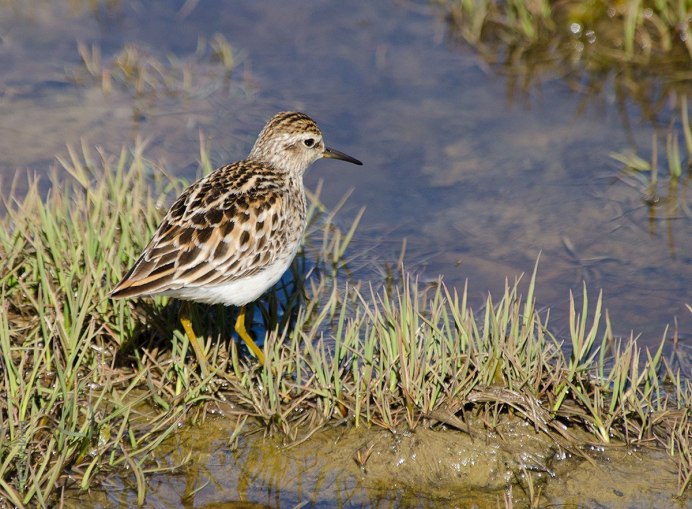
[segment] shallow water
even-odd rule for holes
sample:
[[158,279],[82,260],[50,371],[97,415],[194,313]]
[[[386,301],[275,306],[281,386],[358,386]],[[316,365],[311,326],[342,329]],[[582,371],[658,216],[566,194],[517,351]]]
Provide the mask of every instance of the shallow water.
[[[397,261],[405,239],[407,268],[432,281],[442,274],[449,285],[461,287],[468,278],[471,300],[479,306],[487,293],[500,293],[506,279],[530,272],[540,252],[537,297],[541,306],[551,306],[553,329],[565,334],[569,290],[579,293],[585,279],[593,302],[602,287],[616,335],[641,334],[641,344],[656,346],[667,324],[676,329],[685,353],[692,345],[692,315],[684,306],[692,301],[692,201],[688,179],[680,181],[680,209],[670,213],[664,204],[648,209],[638,188],[622,176],[608,153],[631,148],[646,156],[650,150],[652,133],[665,134],[675,109],[665,104],[654,117],[632,101],[622,101],[608,83],[599,93],[575,92],[559,76],[548,73],[528,88],[521,88],[470,50],[450,40],[449,28],[439,10],[425,2],[300,2],[296,1],[82,2],[0,1],[0,183],[6,196],[14,174],[46,174],[68,144],[86,143],[114,153],[140,136],[148,140],[147,156],[160,161],[170,173],[194,178],[198,165],[200,132],[207,142],[216,165],[244,157],[265,120],[278,110],[301,109],[318,119],[329,144],[364,161],[361,169],[332,161],[318,162],[305,179],[311,189],[324,178],[323,199],[329,207],[353,187],[343,219],[346,224],[361,206],[368,207],[351,254],[357,277],[382,278],[377,269],[383,261]],[[104,94],[100,76],[90,77],[81,66],[76,41],[99,47],[105,63],[130,43],[162,62],[179,81],[185,68],[192,84],[186,89],[116,87]],[[199,37],[208,39],[222,33],[233,49],[236,66],[229,74],[206,52],[196,57]],[[246,497],[270,505],[304,501],[246,471],[246,493],[264,492],[263,497]],[[187,488],[184,479],[174,476],[153,482],[172,482],[170,499],[154,490],[153,500],[178,501]],[[213,470],[208,461],[247,463],[245,459],[203,457],[196,468]],[[317,477],[311,490],[338,482]],[[366,497],[353,500],[355,505],[374,501]]]

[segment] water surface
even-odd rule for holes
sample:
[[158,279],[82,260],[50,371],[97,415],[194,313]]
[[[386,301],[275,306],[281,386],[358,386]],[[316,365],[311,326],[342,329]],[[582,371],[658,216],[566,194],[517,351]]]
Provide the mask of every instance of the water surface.
[[[82,140],[114,152],[140,135],[149,141],[148,156],[160,160],[169,172],[193,179],[197,170],[200,131],[208,141],[215,164],[243,157],[266,119],[279,109],[302,109],[318,119],[330,144],[364,160],[363,169],[320,161],[305,179],[311,188],[324,178],[326,204],[333,204],[351,187],[350,211],[368,206],[358,242],[377,263],[397,259],[404,238],[408,268],[433,280],[441,273],[449,284],[460,287],[466,279],[477,304],[488,291],[497,292],[507,279],[529,271],[541,252],[538,300],[553,309],[554,327],[563,332],[569,289],[579,293],[584,279],[594,299],[602,287],[616,334],[627,335],[633,330],[647,346],[657,344],[667,324],[676,327],[684,343],[691,336],[692,314],[685,309],[692,285],[692,233],[689,192],[681,193],[680,208],[671,214],[662,206],[649,211],[640,190],[619,178],[619,164],[608,157],[609,152],[631,148],[646,156],[650,151],[652,133],[663,133],[676,110],[664,107],[656,121],[633,102],[622,105],[608,85],[595,95],[574,92],[557,76],[546,75],[525,90],[491,69],[470,49],[453,42],[440,10],[423,2],[268,2],[111,2],[97,5],[75,2],[10,2],[2,5],[0,61],[3,71],[0,110],[0,168],[6,187],[15,171],[45,174],[56,155]],[[99,78],[84,77],[76,42],[98,47],[106,64],[128,44],[166,64],[171,58],[187,67],[193,84],[188,93],[118,87],[104,95]],[[221,33],[233,49],[236,66],[228,76],[209,54],[195,57],[200,39],[209,40]]]

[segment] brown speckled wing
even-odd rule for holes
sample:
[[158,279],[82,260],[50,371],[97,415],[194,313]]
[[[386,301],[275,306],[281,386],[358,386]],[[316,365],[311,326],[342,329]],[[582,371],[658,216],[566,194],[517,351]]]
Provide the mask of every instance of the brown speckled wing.
[[[284,254],[291,244],[301,239],[285,239],[289,217],[286,211],[290,198],[287,194],[290,186],[285,175],[259,163],[243,161],[221,168],[191,185],[176,201],[169,210],[143,253],[121,282],[111,291],[111,297],[118,298],[165,293],[185,287],[198,287],[222,284],[255,274]],[[297,215],[304,216],[304,210]]]

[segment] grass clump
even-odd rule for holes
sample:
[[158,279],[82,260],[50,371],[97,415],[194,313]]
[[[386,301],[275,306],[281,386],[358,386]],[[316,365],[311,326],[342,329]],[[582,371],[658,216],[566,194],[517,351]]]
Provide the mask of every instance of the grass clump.
[[[480,414],[488,427],[494,427],[504,413],[513,413],[532,423],[535,429],[576,450],[580,444],[571,429],[586,428],[599,443],[661,444],[678,464],[681,495],[688,489],[692,475],[692,452],[689,447],[692,388],[663,356],[663,344],[653,353],[643,352],[633,339],[614,339],[599,296],[590,317],[586,288],[580,309],[572,297],[569,336],[565,341],[549,333],[548,318],[535,309],[533,277],[524,300],[518,282],[507,285],[499,301],[489,296],[479,314],[470,309],[466,289],[459,293],[440,283],[424,286],[404,275],[399,285],[378,287],[341,280],[347,249],[358,220],[342,230],[314,199],[304,255],[294,266],[294,274],[255,307],[255,320],[263,326],[266,367],[260,367],[230,340],[233,320],[226,308],[196,306],[195,329],[206,345],[213,375],[200,380],[188,343],[177,322],[177,304],[164,299],[109,302],[106,294],[142,249],[163,213],[166,201],[185,186],[143,156],[143,144],[114,156],[84,148],[59,162],[71,177],[66,184],[54,174],[47,192],[36,179],[22,198],[11,195],[0,233],[0,345],[2,362],[0,417],[0,494],[17,507],[53,505],[66,487],[87,488],[109,469],[128,468],[135,480],[140,502],[145,499],[145,476],[159,468],[147,461],[147,455],[187,420],[203,419],[211,409],[239,422],[232,444],[245,425],[283,434],[287,440],[299,440],[326,426],[342,423],[378,426],[391,430],[449,426],[466,431],[466,414]],[[202,168],[210,168],[203,152]]]
[[546,79],[561,78],[577,91],[601,92],[612,83],[618,101],[632,99],[648,117],[655,119],[670,93],[684,93],[688,88],[692,58],[692,32],[689,2],[682,0],[641,1],[585,0],[570,0],[563,2],[540,0],[525,2],[518,0],[438,0],[448,17],[451,34],[473,47],[484,60],[510,75],[510,86],[528,89],[531,84]]
[[692,57],[692,46],[689,5],[683,0],[641,1],[616,2],[609,0],[572,0],[565,2],[552,2],[548,0],[537,0],[533,2],[485,0],[451,0],[446,3],[453,20],[459,27],[464,38],[473,43],[481,42],[484,37],[493,37],[514,46],[520,46],[550,37],[576,36],[572,39],[593,45],[598,41],[599,49],[604,55],[607,51],[611,59],[638,61],[650,58],[653,53],[659,52],[664,53],[671,52],[677,44]]
[[[109,285],[142,246],[158,219],[157,196],[149,191],[146,174],[156,181],[158,191],[176,185],[158,177],[156,170],[143,159],[140,145],[131,154],[126,151],[114,158],[99,152],[97,161],[92,160],[90,151],[84,146],[83,162],[73,150],[64,165],[73,170],[71,183],[61,188],[55,175],[50,189],[44,193],[38,178],[32,181],[24,198],[10,197],[0,236],[0,345],[2,349],[2,392],[7,395],[0,403],[2,430],[0,457],[0,492],[17,507],[36,504],[47,506],[63,486],[71,481],[87,486],[91,477],[104,466],[126,465],[141,474],[140,460],[157,439],[172,432],[184,416],[183,406],[152,413],[141,404],[151,396],[141,392],[147,380],[146,372],[118,370],[115,353],[135,325],[135,316],[115,307],[105,298]],[[93,178],[96,167],[100,170],[97,181]]]

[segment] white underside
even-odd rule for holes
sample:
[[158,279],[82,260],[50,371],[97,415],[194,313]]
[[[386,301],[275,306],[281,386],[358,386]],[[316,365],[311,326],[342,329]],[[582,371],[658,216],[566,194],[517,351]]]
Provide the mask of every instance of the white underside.
[[283,260],[279,260],[273,264],[266,267],[259,273],[228,283],[220,285],[199,287],[185,287],[165,292],[162,294],[181,299],[210,304],[219,304],[240,306],[256,300],[271,287],[276,284],[289,267],[293,257],[292,255]]

